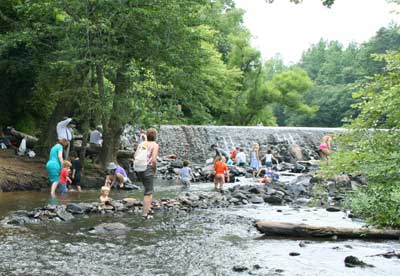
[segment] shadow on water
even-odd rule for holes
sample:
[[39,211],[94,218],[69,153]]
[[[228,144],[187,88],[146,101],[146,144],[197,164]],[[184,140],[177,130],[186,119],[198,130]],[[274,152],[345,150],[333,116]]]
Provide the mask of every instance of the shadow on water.
[[[174,213],[156,213],[153,220],[144,220],[137,214],[100,215],[80,216],[67,223],[47,223],[27,226],[27,228],[0,230],[0,275],[244,275],[396,275],[400,267],[400,260],[369,256],[393,250],[400,251],[400,246],[397,241],[377,242],[367,242],[359,240],[336,241],[328,240],[308,240],[304,247],[299,246],[300,239],[265,238],[257,232],[253,225],[256,219],[269,219],[281,221],[359,227],[361,223],[354,222],[345,217],[343,213],[329,213],[322,209],[310,208],[295,208],[288,206],[250,205],[223,209],[196,210],[188,214]],[[30,209],[47,204],[49,193],[0,194],[0,209],[3,214],[15,209]],[[124,234],[93,234],[90,229],[104,222],[119,222],[129,227],[129,231]],[[177,197],[182,190],[172,183],[158,183],[156,190],[156,197]],[[374,268],[345,268],[343,260],[347,255],[353,255],[375,266]],[[57,199],[72,202],[98,200],[98,191],[87,191],[80,194],[72,193],[65,199]],[[140,197],[142,192],[131,192],[113,191],[111,196],[116,199],[128,196]],[[192,189],[198,191],[211,189],[213,184],[207,183],[193,184]],[[245,266],[248,270],[242,273],[232,271],[235,265]],[[299,252],[299,256],[293,257],[289,256],[289,252]]]

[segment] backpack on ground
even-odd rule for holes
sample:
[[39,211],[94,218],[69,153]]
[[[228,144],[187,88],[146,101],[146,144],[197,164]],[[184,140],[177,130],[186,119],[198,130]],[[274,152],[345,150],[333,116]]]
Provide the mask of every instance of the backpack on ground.
[[133,164],[134,171],[138,172],[142,172],[146,170],[147,168],[148,161],[147,158],[147,148],[145,145],[141,144],[140,144],[137,149],[135,154],[135,158]]

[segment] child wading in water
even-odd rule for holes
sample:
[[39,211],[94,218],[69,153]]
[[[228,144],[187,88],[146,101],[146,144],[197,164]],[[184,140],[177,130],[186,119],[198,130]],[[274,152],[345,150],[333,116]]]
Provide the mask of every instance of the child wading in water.
[[69,161],[65,160],[62,162],[63,168],[61,169],[59,181],[59,189],[62,196],[68,192],[67,186],[67,182],[72,183],[72,181],[69,177],[69,169],[72,165]]
[[218,191],[222,191],[223,186],[225,182],[225,176],[227,176],[227,180],[229,183],[229,171],[228,167],[225,162],[225,158],[220,156],[217,156],[216,161],[214,164],[215,177],[214,178],[215,189]]
[[186,189],[190,187],[190,182],[194,177],[192,173],[192,171],[189,167],[190,162],[187,160],[186,159],[183,163],[183,167],[180,171],[179,178],[180,181]]
[[72,164],[72,186],[76,186],[77,191],[80,192],[81,192],[81,188],[80,184],[81,180],[81,173],[83,170],[79,157],[75,152],[72,152],[71,155],[72,159],[73,157]]

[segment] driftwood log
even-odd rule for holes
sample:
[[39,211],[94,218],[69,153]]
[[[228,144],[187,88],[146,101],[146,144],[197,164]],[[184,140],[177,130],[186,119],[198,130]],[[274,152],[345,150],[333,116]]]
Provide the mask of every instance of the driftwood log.
[[355,228],[342,228],[310,225],[306,224],[298,224],[270,221],[258,221],[256,224],[256,228],[262,233],[269,236],[282,236],[291,237],[314,238],[329,238],[335,236],[338,238],[373,239],[400,239],[400,230],[381,230],[377,229]]

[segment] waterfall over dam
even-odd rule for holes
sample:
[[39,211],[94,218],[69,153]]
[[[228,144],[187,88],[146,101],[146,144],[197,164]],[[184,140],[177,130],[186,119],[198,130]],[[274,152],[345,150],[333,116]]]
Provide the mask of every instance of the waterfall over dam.
[[281,156],[285,156],[293,145],[297,145],[301,148],[306,159],[318,159],[318,146],[323,136],[329,133],[335,133],[344,132],[346,129],[337,128],[288,127],[238,126],[201,126],[179,125],[161,125],[158,140],[161,155],[174,154],[183,159],[187,159],[194,162],[203,162],[215,154],[210,149],[211,144],[217,144],[227,152],[231,152],[234,146],[239,146],[244,148],[247,153],[250,151],[252,145],[257,142],[260,146],[260,152],[264,152],[267,149],[272,149]]

